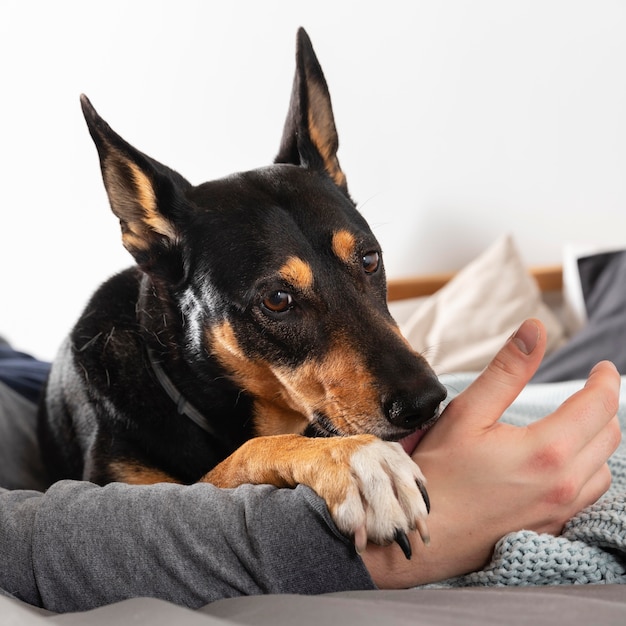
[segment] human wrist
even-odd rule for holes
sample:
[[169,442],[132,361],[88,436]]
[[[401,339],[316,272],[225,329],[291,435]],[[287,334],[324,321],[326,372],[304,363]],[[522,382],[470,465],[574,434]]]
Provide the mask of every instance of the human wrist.
[[426,546],[416,531],[409,534],[412,550],[412,557],[408,561],[397,544],[381,546],[369,543],[367,549],[360,555],[374,583],[380,589],[398,589],[433,583],[481,569],[488,563],[499,536],[495,531],[492,538],[486,529],[482,529],[479,536],[464,524],[452,522],[453,526],[446,528],[446,523],[442,516],[431,513],[428,524],[431,534],[431,542]]

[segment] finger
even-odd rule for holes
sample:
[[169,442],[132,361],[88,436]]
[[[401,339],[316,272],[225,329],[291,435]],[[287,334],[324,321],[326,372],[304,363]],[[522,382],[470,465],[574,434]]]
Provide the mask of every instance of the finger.
[[536,371],[545,352],[546,342],[546,332],[542,322],[536,319],[530,319],[525,321],[507,342],[473,383],[450,403],[455,405],[455,414],[458,419],[467,416],[475,425],[487,427],[495,423],[515,399]]
[[577,472],[584,481],[588,481],[593,476],[603,467],[611,456],[617,449],[621,441],[621,431],[618,417],[614,416],[610,421],[576,457],[575,466],[572,471]]
[[562,493],[559,500],[559,494],[555,493],[553,504],[560,504],[558,508],[548,507],[548,508],[557,512],[554,519],[548,521],[545,528],[537,528],[537,532],[549,532],[553,534],[560,534],[565,523],[584,509],[598,501],[607,491],[611,484],[611,471],[605,462],[582,486],[576,495],[569,500],[566,492]]
[[619,408],[620,374],[611,362],[605,361],[597,364],[592,370],[584,387],[565,400],[553,413],[530,425],[530,430],[545,441],[557,441],[562,454],[567,455],[580,453],[615,417]]
[[534,525],[533,530],[539,533],[547,533],[560,536],[567,521],[589,506],[593,504],[606,493],[611,483],[611,472],[605,463],[581,488],[571,499],[555,493],[555,498],[549,499],[550,506],[544,507],[545,511],[550,513],[543,522],[539,522]]
[[554,495],[557,502],[561,496],[566,502],[568,497],[580,499],[579,493],[590,493],[589,499],[583,502],[583,506],[596,501],[610,486],[611,474],[607,464],[608,460],[618,447],[621,440],[621,433],[618,419],[616,415],[609,423],[581,452],[571,458],[570,462],[552,472],[553,475],[560,471],[562,477],[561,481],[557,480]]
[[574,513],[575,513],[597,502],[607,491],[611,485],[612,477],[610,469],[605,462],[589,479],[582,488],[574,507]]

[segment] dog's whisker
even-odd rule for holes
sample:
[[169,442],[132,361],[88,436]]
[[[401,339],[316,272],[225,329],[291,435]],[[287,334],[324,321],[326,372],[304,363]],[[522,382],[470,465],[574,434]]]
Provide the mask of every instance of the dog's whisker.
[[88,383],[90,378],[89,373],[86,367],[81,363],[80,362],[80,366],[83,372],[85,379],[87,382]]
[[243,391],[239,391],[239,393],[238,393],[234,404],[236,407],[239,403],[239,401],[243,393]]
[[75,348],[78,352],[82,352],[86,350],[97,341],[101,337],[103,333],[99,332],[80,347]]
[[102,348],[102,352],[106,352],[105,351],[115,332],[115,327],[113,326],[109,333],[107,335]]
[[381,192],[377,192],[373,194],[368,198],[358,203],[357,207],[360,213],[361,212],[362,212],[364,207],[370,202],[381,194]]
[[162,347],[167,348],[167,344],[162,341],[159,335],[162,333],[152,333],[152,335],[156,340]]

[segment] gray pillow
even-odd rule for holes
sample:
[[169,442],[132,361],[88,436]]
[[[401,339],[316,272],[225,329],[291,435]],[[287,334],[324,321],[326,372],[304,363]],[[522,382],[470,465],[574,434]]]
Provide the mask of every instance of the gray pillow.
[[613,360],[621,375],[626,374],[626,250],[583,257],[578,260],[578,268],[588,320],[587,324],[570,339],[563,347],[546,357],[532,381],[536,383],[543,383],[586,378],[591,368],[601,360]]

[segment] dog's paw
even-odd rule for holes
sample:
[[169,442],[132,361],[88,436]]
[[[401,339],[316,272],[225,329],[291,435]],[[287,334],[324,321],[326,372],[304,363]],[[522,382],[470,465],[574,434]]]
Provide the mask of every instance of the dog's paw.
[[[332,516],[338,528],[346,535],[353,536],[357,551],[364,550],[368,541],[383,545],[396,541],[409,559],[411,554],[411,548],[407,536],[410,531],[417,529],[425,543],[430,542],[426,520],[429,510],[429,504],[425,486],[425,480],[419,468],[404,451],[400,444],[372,438],[351,453],[347,460],[347,469],[351,478],[346,483],[339,479],[338,484],[344,483],[344,498],[338,499],[336,493],[320,493],[327,501]],[[319,491],[333,491],[333,485],[325,488],[318,487]]]
[[411,547],[407,536],[410,531],[417,529],[426,544],[429,540],[426,519],[429,507],[424,478],[419,468],[405,452],[399,443],[385,442],[372,435],[356,435],[343,437],[309,438],[294,434],[252,438],[201,479],[224,488],[235,487],[244,483],[271,484],[280,487],[294,487],[298,484],[307,485],[325,500],[331,515],[339,530],[347,536],[353,537],[357,551],[365,550],[368,541],[383,545],[396,541],[410,559]]

